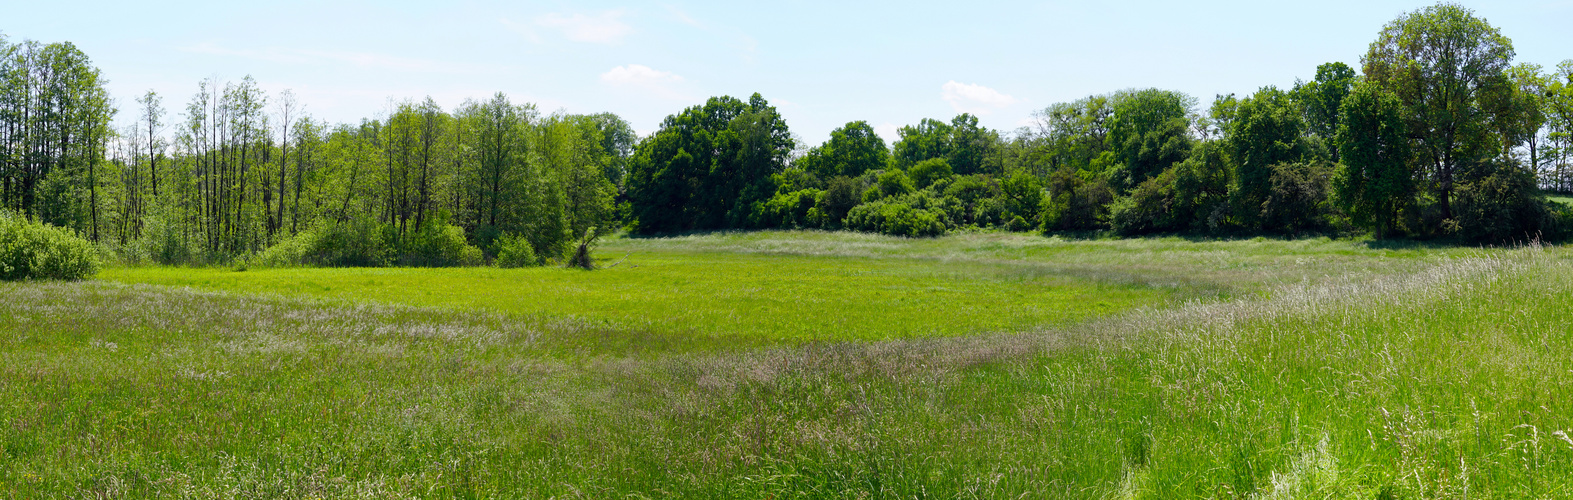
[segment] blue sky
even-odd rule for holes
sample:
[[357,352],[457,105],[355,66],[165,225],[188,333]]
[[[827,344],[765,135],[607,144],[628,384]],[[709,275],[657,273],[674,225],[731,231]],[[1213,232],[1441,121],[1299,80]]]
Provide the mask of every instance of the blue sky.
[[[814,145],[847,121],[867,120],[890,142],[896,126],[972,111],[988,127],[1012,131],[1046,105],[1125,88],[1154,87],[1183,91],[1206,103],[1218,93],[1248,93],[1263,85],[1290,86],[1296,78],[1311,78],[1317,64],[1339,60],[1354,66],[1384,23],[1428,3],[1380,0],[1296,2],[809,2],[517,2],[495,1],[421,2],[307,1],[241,2],[93,2],[0,0],[0,31],[13,40],[73,41],[101,68],[128,121],[138,94],[152,88],[162,95],[171,114],[177,116],[205,77],[235,80],[251,74],[271,95],[290,88],[313,116],[332,122],[351,122],[380,114],[391,100],[432,98],[446,107],[501,91],[548,112],[616,112],[645,134],[657,128],[662,118],[717,94],[745,98],[757,91],[778,107],[795,133]],[[1462,2],[1513,40],[1520,61],[1552,66],[1573,56],[1573,0]]]

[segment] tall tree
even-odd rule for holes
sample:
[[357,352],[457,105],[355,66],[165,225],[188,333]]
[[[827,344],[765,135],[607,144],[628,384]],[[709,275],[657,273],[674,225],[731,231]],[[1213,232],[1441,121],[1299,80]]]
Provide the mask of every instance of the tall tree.
[[866,121],[853,121],[832,131],[831,136],[824,144],[810,149],[808,153],[798,160],[803,169],[825,179],[837,176],[856,177],[868,171],[884,168],[890,161],[890,152],[885,143]]
[[1461,5],[1442,3],[1403,15],[1385,26],[1362,60],[1366,78],[1396,95],[1405,107],[1405,120],[1415,158],[1426,169],[1429,185],[1435,196],[1443,219],[1454,219],[1452,199],[1462,168],[1484,162],[1501,150],[1501,138],[1491,129],[1492,116],[1501,113],[1491,105],[1497,96],[1510,91],[1511,84],[1506,74],[1514,54],[1512,43],[1495,28]]
[[1375,84],[1363,82],[1356,86],[1343,102],[1337,137],[1342,159],[1332,181],[1335,197],[1356,223],[1372,229],[1378,239],[1388,235],[1400,210],[1413,202],[1414,173],[1411,169],[1408,135],[1405,127],[1403,104],[1398,98]]

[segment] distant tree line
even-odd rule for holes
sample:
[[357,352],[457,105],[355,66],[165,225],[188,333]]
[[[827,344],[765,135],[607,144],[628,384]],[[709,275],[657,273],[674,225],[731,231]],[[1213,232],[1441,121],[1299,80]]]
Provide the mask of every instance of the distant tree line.
[[718,175],[749,189],[720,208],[665,195],[667,184],[636,175],[629,187],[636,231],[656,233],[684,230],[761,227],[843,228],[921,237],[967,227],[1052,231],[1112,230],[1117,233],[1285,234],[1370,232],[1379,237],[1405,235],[1487,241],[1550,237],[1569,228],[1568,208],[1548,201],[1544,193],[1573,191],[1573,60],[1549,71],[1532,64],[1513,65],[1513,44],[1493,27],[1463,7],[1445,3],[1406,14],[1384,27],[1362,60],[1362,72],[1338,62],[1318,66],[1313,79],[1283,90],[1269,85],[1248,96],[1218,96],[1204,112],[1191,95],[1158,89],[1131,89],[1052,105],[1036,113],[1034,125],[1007,135],[978,126],[976,118],[965,113],[947,122],[929,120],[904,128],[888,150],[865,121],[852,122],[832,132],[829,141],[768,169],[738,170],[728,166],[732,156],[680,156],[656,151],[715,151],[706,140],[731,129],[725,120],[704,122],[690,117],[718,115],[710,106],[692,108],[669,120],[655,137],[639,144],[636,165],[651,172],[682,169],[686,185],[700,191]]
[[99,71],[70,43],[0,42],[0,209],[74,231],[131,260],[171,263],[227,262],[237,258],[315,265],[453,265],[486,262],[528,266],[567,257],[572,243],[621,227],[643,234],[750,228],[824,228],[924,237],[962,228],[997,228],[1011,231],[1236,234],[1370,233],[1496,241],[1554,235],[1572,228],[1573,216],[1545,193],[1573,191],[1573,59],[1548,69],[1514,62],[1512,42],[1464,7],[1443,3],[1401,16],[1383,28],[1356,69],[1330,62],[1288,90],[1267,86],[1248,96],[1217,96],[1204,111],[1191,95],[1159,89],[1130,89],[1052,105],[1035,114],[1033,125],[1008,133],[987,129],[969,114],[902,127],[890,147],[863,121],[849,122],[814,148],[797,144],[781,116],[763,97],[717,97],[666,118],[657,131],[641,139],[616,114],[545,114],[500,94],[445,110],[431,100],[394,102],[379,116],[350,125],[313,120],[288,91],[270,97],[249,77],[237,82],[203,80],[176,116],[153,91],[136,98],[131,124],[119,129]]

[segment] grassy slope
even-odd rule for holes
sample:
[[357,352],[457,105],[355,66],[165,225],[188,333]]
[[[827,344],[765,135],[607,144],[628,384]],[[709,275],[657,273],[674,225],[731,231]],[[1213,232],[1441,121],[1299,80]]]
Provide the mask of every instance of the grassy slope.
[[[1218,282],[1269,293],[1132,314],[1036,333],[762,347],[723,355],[650,351],[566,359],[552,354],[596,337],[611,345],[637,345],[662,335],[565,320],[238,296],[109,283],[0,284],[0,418],[0,490],[5,496],[336,497],[722,497],[1131,497],[1258,496],[1270,498],[1376,497],[1566,497],[1573,468],[1573,400],[1559,396],[1573,386],[1573,352],[1566,326],[1573,318],[1573,276],[1567,250],[1494,251],[1441,260],[1434,250],[1383,256],[1326,242],[1074,242],[1065,245],[1156,245],[1180,269],[1216,248],[1259,271],[1259,279],[1224,276]],[[769,235],[733,235],[696,242],[762,253]],[[1121,256],[1064,256],[1043,265],[1083,259],[1092,268]],[[941,253],[972,244],[916,241]],[[1354,277],[1308,279],[1314,267]]]

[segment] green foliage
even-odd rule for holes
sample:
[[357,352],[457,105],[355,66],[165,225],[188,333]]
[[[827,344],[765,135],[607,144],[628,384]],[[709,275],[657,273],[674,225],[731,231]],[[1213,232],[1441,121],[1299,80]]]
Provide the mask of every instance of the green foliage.
[[[872,187],[877,188],[879,197],[888,197],[905,195],[918,190],[909,176],[903,171],[895,169],[891,169],[880,173],[877,177],[876,185]],[[864,201],[868,201],[866,197]]]
[[1110,175],[1110,185],[1118,192],[1124,192],[1157,175],[1174,164],[1184,160],[1193,145],[1189,132],[1189,115],[1196,102],[1194,98],[1179,92],[1154,89],[1120,92],[1113,98],[1108,141],[1118,166]]
[[917,189],[927,188],[935,182],[953,175],[949,162],[943,158],[931,158],[916,163],[907,169],[907,174]]
[[526,238],[511,234],[503,234],[496,242],[496,255],[495,264],[502,268],[512,268],[529,267],[541,265],[542,261],[535,255],[533,246],[530,241]]
[[900,199],[883,199],[862,204],[852,209],[845,220],[845,227],[856,230],[875,232],[896,236],[911,237],[926,237],[937,236],[945,233],[946,226],[942,219],[942,212],[912,207],[910,200]]
[[998,133],[979,126],[977,117],[965,113],[954,117],[949,124],[937,120],[924,119],[916,126],[906,126],[899,129],[900,139],[895,143],[892,162],[899,168],[909,168],[922,161],[934,159],[944,159],[955,174],[966,175],[981,173],[998,173],[998,165],[990,162],[1001,146],[1001,140]]
[[472,266],[482,264],[482,254],[479,248],[469,245],[461,228],[448,224],[443,219],[438,219],[422,226],[405,238],[398,247],[398,264],[407,266],[430,267]]
[[[1341,122],[1343,102],[1352,91],[1357,79],[1355,70],[1340,61],[1318,65],[1315,79],[1309,82],[1297,82],[1290,95],[1304,107],[1307,126],[1307,131],[1321,138],[1331,139],[1337,135]],[[1335,147],[1333,161],[1339,161]]]
[[1536,185],[1534,174],[1516,163],[1507,161],[1493,161],[1473,168],[1468,182],[1456,187],[1456,235],[1468,241],[1490,243],[1521,242],[1540,239],[1549,233],[1554,234],[1557,228],[1557,220],[1549,202],[1544,199]]
[[1455,217],[1451,201],[1456,187],[1477,181],[1460,175],[1467,166],[1484,164],[1511,145],[1511,138],[1499,136],[1493,123],[1510,120],[1511,108],[1499,105],[1514,89],[1506,73],[1514,55],[1513,43],[1495,28],[1460,4],[1442,3],[1405,14],[1384,27],[1362,60],[1365,79],[1394,94],[1401,103],[1415,161],[1424,169],[1427,188],[1439,206],[1437,219],[1428,222],[1440,225]]
[[667,117],[659,131],[639,144],[632,162],[628,188],[636,230],[643,233],[656,233],[745,226],[755,201],[764,201],[776,193],[771,176],[784,170],[794,143],[778,111],[755,93],[747,103],[728,97],[711,98],[704,106],[691,107],[678,114]]
[[93,245],[73,231],[44,223],[30,221],[0,209],[0,280],[80,280],[90,278],[98,272],[99,266],[97,253]]
[[1118,234],[1130,236],[1150,233],[1175,231],[1189,227],[1191,221],[1184,219],[1173,208],[1175,201],[1175,180],[1177,169],[1168,169],[1158,176],[1148,179],[1138,186],[1127,196],[1116,198],[1109,208],[1109,222],[1112,229]]
[[1228,138],[1235,167],[1232,194],[1235,214],[1240,224],[1251,230],[1262,229],[1263,222],[1260,217],[1264,204],[1272,194],[1275,165],[1302,161],[1310,150],[1303,139],[1305,128],[1303,116],[1288,95],[1269,85],[1250,97],[1239,102]]
[[1114,192],[1102,177],[1095,177],[1092,181],[1085,180],[1077,172],[1067,169],[1063,169],[1054,173],[1049,179],[1048,186],[1049,196],[1043,198],[1041,210],[1041,228],[1045,231],[1104,229],[1108,216],[1108,208],[1114,199]]
[[862,184],[856,179],[843,176],[838,176],[829,181],[827,188],[818,200],[814,212],[821,221],[820,225],[829,228],[839,228],[849,211],[861,202],[862,191]]
[[890,153],[885,143],[865,121],[854,121],[832,131],[830,139],[822,145],[812,148],[798,162],[804,171],[812,173],[822,178],[831,178],[837,176],[857,177],[868,171],[885,168],[890,159]]
[[1272,167],[1270,194],[1262,205],[1260,219],[1263,230],[1290,234],[1326,230],[1329,226],[1329,191],[1333,165],[1324,162],[1281,163]]
[[820,226],[822,222],[815,220],[815,213],[811,213],[820,203],[823,192],[817,189],[804,189],[791,192],[778,194],[768,200],[756,203],[756,210],[752,218],[753,226],[765,228],[808,228]]
[[393,262],[394,256],[382,226],[369,218],[356,218],[345,221],[330,221],[310,232],[315,237],[308,253],[303,256],[302,264],[337,267],[376,267],[389,265]]
[[1411,170],[1411,157],[1401,102],[1392,94],[1375,85],[1361,82],[1345,100],[1337,130],[1341,161],[1333,177],[1332,186],[1337,204],[1346,212],[1354,223],[1373,230],[1378,238],[1386,236],[1395,225],[1400,212],[1414,203],[1414,174]]

